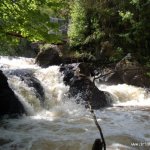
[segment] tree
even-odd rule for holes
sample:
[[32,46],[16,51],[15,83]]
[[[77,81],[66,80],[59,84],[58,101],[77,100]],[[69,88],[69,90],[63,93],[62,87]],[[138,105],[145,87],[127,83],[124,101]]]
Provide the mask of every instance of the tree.
[[92,51],[96,51],[100,49],[100,44],[103,40],[104,41],[112,39],[112,23],[115,19],[115,15],[113,2],[104,0],[100,1],[94,0],[96,1],[91,0],[85,1],[74,0],[74,4],[71,8],[71,21],[69,31],[70,45],[74,47],[75,46],[80,46],[87,49],[87,47]]
[[[128,49],[127,52],[130,52],[139,53],[145,56],[149,55],[150,53],[149,49],[150,47],[149,40],[150,42],[150,21],[149,23],[150,18],[149,13],[150,15],[150,0],[128,0],[122,9],[122,10],[119,11],[120,21],[120,26],[121,26],[123,30],[121,32],[120,30],[119,36],[122,40],[121,46],[125,49],[129,48]],[[128,44],[128,47],[127,46]]]
[[50,0],[19,0],[21,1],[15,0],[5,0],[0,3],[0,19],[1,17],[0,24],[1,35],[0,37],[3,38],[3,36],[12,36],[20,38],[20,37],[25,38],[27,38],[32,41],[42,40],[49,41],[56,41],[57,37],[54,35],[48,35],[48,30],[51,28],[56,28],[56,25],[50,23],[49,20],[49,14],[44,13],[44,12],[41,10],[47,6],[48,7],[58,7],[59,5],[59,3],[48,1]]
[[[97,56],[98,52],[102,51],[102,43],[110,43],[113,47],[114,51],[117,53],[125,54],[129,52],[134,53],[138,53],[145,57],[150,54],[149,47],[150,49],[150,21],[149,23],[150,17],[149,18],[150,8],[150,0],[122,0],[124,1],[116,0],[100,0],[102,1],[94,0],[88,0],[84,1],[74,0],[74,4],[71,8],[71,21],[69,30],[70,44],[73,47],[79,47],[84,50],[88,51],[92,51]],[[115,55],[120,56],[121,55]]]
[[70,14],[71,20],[71,24],[70,22],[68,34],[71,46],[76,46],[80,45],[84,42],[86,29],[87,25],[86,27],[86,15],[85,8],[83,6],[83,1],[77,0],[75,0],[72,6],[71,7],[70,13],[72,14]]
[[[52,43],[56,43],[60,41],[61,39],[61,34],[59,34],[58,30],[58,23],[54,23],[50,22],[50,16],[55,14],[57,18],[57,16],[63,16],[61,12],[62,12],[62,8],[66,7],[64,4],[66,3],[61,0],[2,0],[0,3],[0,42],[1,48],[0,50],[3,51],[11,48],[18,44],[20,40],[25,39],[29,41],[42,41]],[[48,30],[52,29],[58,33],[58,34],[48,34]]]

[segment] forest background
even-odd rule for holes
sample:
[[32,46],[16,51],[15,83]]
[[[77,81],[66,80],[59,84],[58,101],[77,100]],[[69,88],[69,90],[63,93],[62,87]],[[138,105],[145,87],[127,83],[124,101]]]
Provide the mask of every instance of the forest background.
[[[66,51],[75,57],[82,55],[86,55],[91,56],[98,60],[105,57],[108,61],[113,62],[120,60],[128,53],[133,53],[140,63],[150,66],[150,4],[150,0],[1,0],[0,5],[0,55],[21,56],[28,50],[31,44],[36,42],[40,42],[56,44],[65,44]],[[67,32],[64,34],[60,29],[63,23],[67,26]],[[51,21],[51,19],[56,20],[58,21]]]

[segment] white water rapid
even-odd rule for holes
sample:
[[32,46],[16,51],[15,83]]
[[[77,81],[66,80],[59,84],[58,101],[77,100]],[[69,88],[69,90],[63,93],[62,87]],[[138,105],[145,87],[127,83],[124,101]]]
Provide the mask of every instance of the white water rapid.
[[[64,85],[63,80],[63,76],[59,71],[59,66],[52,66],[44,69],[34,64],[34,59],[20,58],[0,57],[0,69],[7,75],[8,79],[9,85],[18,97],[28,112],[29,116],[25,116],[15,119],[9,119],[7,118],[0,120],[0,150],[92,150],[92,146],[96,138],[100,138],[98,130],[95,125],[92,117],[89,111],[85,107],[75,103],[75,100],[67,98],[67,94],[69,87]],[[110,92],[114,98],[114,105],[113,107],[95,111],[98,121],[102,128],[106,143],[107,150],[131,150],[129,149],[150,150],[150,95],[147,90],[140,88],[124,84],[107,86],[109,85],[101,85],[97,82],[97,87],[102,90]],[[33,87],[28,86],[28,84],[19,77],[15,75],[8,75],[9,70],[23,69],[32,71],[34,77],[40,82],[45,94],[44,96],[45,100],[41,108],[41,102],[36,95]]]

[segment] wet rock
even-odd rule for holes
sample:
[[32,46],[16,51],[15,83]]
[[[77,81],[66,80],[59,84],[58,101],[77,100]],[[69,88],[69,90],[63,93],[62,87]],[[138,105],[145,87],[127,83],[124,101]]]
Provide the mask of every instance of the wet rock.
[[33,88],[36,96],[40,101],[42,106],[44,105],[45,95],[44,90],[40,82],[37,78],[35,78],[33,74],[34,72],[33,70],[27,69],[17,69],[13,70],[9,70],[5,72],[8,76],[16,76],[18,77],[28,85],[28,86]]
[[70,78],[71,80],[74,76],[74,69],[73,71],[74,66],[72,65],[63,65],[60,67],[60,71],[63,72],[64,76],[64,78],[63,79],[65,84],[68,85],[70,84]]
[[76,76],[72,78],[71,81],[69,92],[71,96],[75,97],[75,98],[78,104],[79,103],[84,104],[87,108],[89,102],[92,108],[93,109],[97,109],[108,106],[111,106],[111,99],[109,98],[109,94],[107,92],[101,91],[96,87],[94,83],[89,80],[89,79],[85,77]]
[[2,71],[0,71],[0,117],[3,117],[4,115],[15,116],[24,114],[28,114],[27,113],[23,106],[17,97],[9,86],[7,80],[6,76],[4,75]]
[[89,103],[93,109],[98,109],[104,107],[111,106],[112,101],[111,98],[110,94],[106,92],[102,91],[99,90],[95,85],[86,75],[82,74],[80,74],[80,70],[82,72],[79,68],[79,64],[72,64],[68,65],[65,65],[61,67],[61,71],[64,73],[64,80],[65,84],[70,86],[69,92],[69,96],[72,97],[74,97],[77,103],[84,104],[87,108]]
[[149,88],[150,86],[150,79],[146,74],[148,71],[148,69],[150,73],[150,68],[146,68],[139,63],[136,59],[135,57],[130,54],[129,54],[126,56],[114,66],[112,67],[106,67],[102,69],[101,69],[100,73],[99,78],[100,83],[115,84],[121,84],[125,83],[127,84],[136,86]]
[[122,79],[124,83],[136,86],[144,87],[148,87],[149,89],[150,85],[150,78],[147,76],[146,75],[147,70],[146,70],[144,66],[143,66],[136,60],[134,56],[133,56],[129,53],[128,55],[124,57],[121,61],[116,64],[116,66],[115,70],[119,75]]
[[117,63],[115,68],[118,73],[119,71],[120,75],[124,74],[124,72],[128,71],[132,71],[134,73],[139,73],[137,72],[141,71],[142,67],[134,57],[134,55],[133,57],[130,53],[126,55],[121,61]]
[[122,84],[124,83],[121,77],[118,73],[119,72],[115,72],[111,74],[110,74],[107,79],[106,81],[110,83],[108,84],[115,84],[113,85]]
[[101,69],[100,74],[98,75],[99,79],[98,77],[99,80],[99,83],[106,84],[111,84],[109,85],[114,84],[115,85],[124,83],[122,78],[119,73],[115,71],[115,68],[103,68],[105,69]]
[[42,67],[47,67],[53,65],[60,65],[62,61],[60,56],[60,54],[61,56],[60,51],[58,47],[54,45],[47,44],[45,45],[44,45],[40,52],[38,54],[36,58],[35,62]]
[[64,76],[64,81],[67,85],[68,83],[66,82],[70,82],[70,80],[74,75],[78,75],[76,76],[80,75],[88,77],[93,76],[94,72],[94,68],[92,68],[92,66],[90,64],[86,63],[73,63],[75,64],[70,64],[64,65],[62,64],[60,68],[60,71],[63,72]]
[[91,67],[93,66],[88,63],[80,63],[78,66],[78,67],[80,70],[80,74],[82,74],[86,76],[90,76],[93,75],[94,69]]

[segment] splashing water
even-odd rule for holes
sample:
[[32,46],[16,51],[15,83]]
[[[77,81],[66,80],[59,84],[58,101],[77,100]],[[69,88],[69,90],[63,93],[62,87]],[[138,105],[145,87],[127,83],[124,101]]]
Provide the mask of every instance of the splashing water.
[[143,106],[150,107],[150,93],[145,89],[138,87],[133,86],[131,85],[123,84],[119,84],[117,85],[113,85],[109,86],[105,85],[97,85],[100,90],[107,91],[111,93],[114,97],[116,104],[113,105],[116,106]]
[[18,57],[14,57],[16,58],[9,56],[0,56],[0,68],[5,69],[9,69],[9,68],[13,69],[17,69],[22,68],[20,69],[29,68],[41,68],[33,62],[35,62],[35,60],[31,58]]
[[[44,90],[45,96],[44,107],[42,106],[40,101],[36,96],[34,88],[29,86],[17,76],[13,75],[8,77],[9,84],[21,101],[26,109],[29,113],[29,116],[24,116],[17,119],[8,119],[8,118],[1,120],[0,129],[0,150],[91,150],[94,142],[96,138],[99,138],[99,133],[96,127],[89,111],[82,106],[75,103],[75,99],[69,99],[67,95],[69,87],[64,85],[63,80],[63,76],[59,71],[59,66],[52,66],[44,69],[34,64],[34,59],[20,58],[16,58],[0,57],[0,67],[4,72],[11,69],[33,69],[33,76],[39,80]],[[143,142],[148,143],[150,140],[150,126],[149,128],[150,120],[149,114],[150,108],[150,94],[144,89],[124,84],[120,85],[114,85],[110,86],[97,84],[97,87],[102,90],[110,92],[114,97],[114,107],[95,111],[98,121],[102,128],[106,142],[107,148],[109,150],[115,150],[138,149],[139,147],[131,145],[134,143],[139,143]],[[148,144],[139,148],[143,149],[149,149]]]

